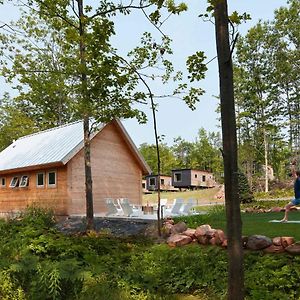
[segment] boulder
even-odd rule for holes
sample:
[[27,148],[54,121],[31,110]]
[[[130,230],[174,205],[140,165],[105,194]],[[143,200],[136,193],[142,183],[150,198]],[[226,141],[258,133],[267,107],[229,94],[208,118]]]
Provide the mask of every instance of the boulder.
[[270,209],[272,210],[270,211],[275,212],[281,212],[282,210],[283,209],[284,210],[282,207],[274,207]]
[[209,243],[209,238],[205,235],[200,235],[197,237],[199,244],[206,245]]
[[174,225],[173,226],[171,229],[171,234],[181,233],[187,230],[187,226],[184,222],[180,222]]
[[274,237],[272,240],[273,245],[278,246],[282,246],[281,239],[281,237]]
[[223,248],[227,248],[228,244],[228,240],[226,238],[221,245]]
[[217,229],[215,233],[215,237],[217,241],[217,245],[221,245],[226,238],[224,231],[220,229]]
[[180,234],[173,234],[175,235],[171,235],[167,240],[167,243],[170,247],[183,246],[192,242],[192,238],[188,236]]
[[245,249],[248,241],[248,236],[242,236],[242,245]]
[[166,223],[162,228],[162,235],[165,237],[167,237],[171,235],[171,231],[173,227],[173,225],[169,223]]
[[188,228],[188,229],[183,232],[182,234],[186,235],[192,238],[193,239],[195,239],[195,231],[197,230],[193,229]]
[[293,237],[281,237],[281,245],[285,248],[295,243],[295,241]]
[[198,239],[199,236],[203,236],[207,234],[206,233],[212,229],[210,225],[206,224],[204,225],[202,225],[196,228],[195,235]]
[[173,219],[169,218],[168,218],[165,220],[165,224],[169,224],[168,223],[172,225],[176,224],[175,223]]
[[215,237],[216,231],[216,229],[211,229],[207,231],[205,235],[209,238],[211,238]]
[[253,235],[248,237],[248,240],[246,244],[246,248],[252,250],[260,250],[268,247],[272,245],[272,240],[268,237],[261,235]]
[[297,242],[293,244],[286,247],[285,250],[286,251],[291,254],[298,255],[300,254],[300,242]]
[[266,253],[281,253],[285,251],[284,247],[280,245],[275,245],[273,244],[268,247],[262,250]]

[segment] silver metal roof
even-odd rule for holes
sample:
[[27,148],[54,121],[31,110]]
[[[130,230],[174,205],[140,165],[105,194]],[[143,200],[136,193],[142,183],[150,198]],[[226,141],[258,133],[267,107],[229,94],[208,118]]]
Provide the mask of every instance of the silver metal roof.
[[[33,166],[45,165],[55,163],[60,163],[65,164],[77,153],[83,148],[83,122],[81,121],[76,122],[33,134],[25,136],[14,142],[0,153],[0,171],[13,170]],[[149,174],[151,171],[148,165],[137,149],[121,122],[117,118],[114,122],[119,127],[132,151],[135,153],[137,158],[143,169],[145,174]],[[93,137],[104,128],[106,124],[100,124],[92,135]]]
[[16,169],[30,166],[34,166],[59,162],[66,163],[64,160],[78,147],[82,147],[83,135],[83,126],[81,121],[58,127],[20,138],[5,149],[0,154],[0,171],[7,170]]

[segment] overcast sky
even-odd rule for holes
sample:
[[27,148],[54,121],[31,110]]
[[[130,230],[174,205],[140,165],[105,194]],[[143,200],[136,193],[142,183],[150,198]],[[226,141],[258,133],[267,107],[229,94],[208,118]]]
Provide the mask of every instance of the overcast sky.
[[[209,131],[220,131],[218,117],[216,110],[218,103],[216,96],[219,94],[218,87],[218,81],[217,62],[216,59],[208,65],[209,70],[206,75],[206,79],[199,83],[199,86],[205,89],[206,93],[200,100],[195,111],[191,111],[183,101],[176,99],[165,99],[159,100],[159,109],[157,114],[157,118],[159,135],[165,135],[165,141],[169,144],[173,144],[173,139],[179,136],[189,141],[195,140],[198,130],[202,127]],[[184,70],[186,58],[198,51],[205,51],[208,61],[216,56],[214,26],[211,22],[204,22],[198,15],[205,12],[206,0],[186,0],[190,10],[178,16],[173,16],[165,23],[162,29],[165,34],[169,35],[173,41],[172,46],[174,53],[173,61],[176,69]],[[131,49],[138,44],[141,34],[145,31],[152,31],[159,41],[160,34],[152,28],[141,13],[136,13],[129,16],[118,18],[115,21],[117,34],[114,38],[114,44],[122,53],[126,53]],[[257,23],[259,19],[266,20],[272,20],[274,11],[281,6],[287,6],[286,1],[282,0],[228,0],[229,12],[236,10],[241,13],[246,12],[251,15],[252,20],[239,26],[239,31],[243,36],[248,29]],[[145,142],[150,144],[154,143],[153,120],[148,106],[142,107],[142,109],[147,113],[149,120],[146,125],[141,125],[135,120],[128,120],[123,122],[130,135],[137,146]],[[13,9],[3,9],[3,6],[0,11],[0,21],[7,21],[15,15]],[[154,90],[161,94],[165,94],[167,87],[157,86],[153,86]],[[0,77],[0,88],[1,94],[9,88]]]

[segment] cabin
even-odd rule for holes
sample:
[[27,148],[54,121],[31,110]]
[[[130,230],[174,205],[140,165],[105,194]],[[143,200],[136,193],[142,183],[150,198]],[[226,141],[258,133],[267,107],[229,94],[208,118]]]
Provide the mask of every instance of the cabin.
[[[83,122],[79,121],[23,137],[14,142],[0,153],[0,214],[5,215],[19,212],[31,205],[52,209],[56,215],[70,216],[75,215],[86,215],[84,158],[83,145]],[[150,169],[119,120],[114,120],[106,124],[102,124],[91,134],[91,155],[94,210],[95,215],[106,212],[105,198],[129,198],[133,204],[142,204],[142,176],[150,174]]]
[[173,170],[172,171],[172,185],[176,188],[182,189],[183,188],[191,189],[204,188],[210,188],[216,186],[216,183],[212,172],[192,169],[175,169]]
[[[175,189],[172,185],[172,177],[167,175],[160,175],[160,190],[163,191],[174,191],[179,189]],[[157,191],[158,189],[158,175],[147,175],[146,178],[146,189],[149,191]]]

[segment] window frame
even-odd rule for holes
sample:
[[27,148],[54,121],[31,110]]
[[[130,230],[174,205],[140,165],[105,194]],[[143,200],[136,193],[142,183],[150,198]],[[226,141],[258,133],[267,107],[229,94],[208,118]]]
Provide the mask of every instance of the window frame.
[[[36,184],[37,188],[44,188],[45,186],[45,172],[38,172],[40,173],[36,173]],[[40,175],[44,176],[42,177],[43,179],[43,184],[41,185],[39,185],[39,175]]]
[[[27,175],[22,175],[19,182],[19,187],[24,188],[28,187],[29,183],[29,176]],[[23,183],[24,178],[25,180]]]
[[[156,186],[156,177],[150,177],[149,180],[149,186],[151,187]],[[150,183],[153,181],[154,181],[154,184]]]
[[[47,174],[47,185],[49,188],[53,188],[57,187],[57,171],[53,170],[54,171],[48,171]],[[49,181],[50,177],[49,179],[50,174],[51,174],[54,173],[55,175],[55,182],[53,185],[51,182],[51,185]]]
[[[182,172],[174,172],[174,182],[182,182]],[[178,180],[178,175],[180,175],[180,180]]]
[[0,177],[1,182],[0,187],[2,188],[6,188],[6,177]]
[[[16,176],[12,177],[12,178],[9,185],[10,188],[17,188],[19,185],[19,176]],[[15,178],[16,180],[14,185],[12,184],[14,180]]]

